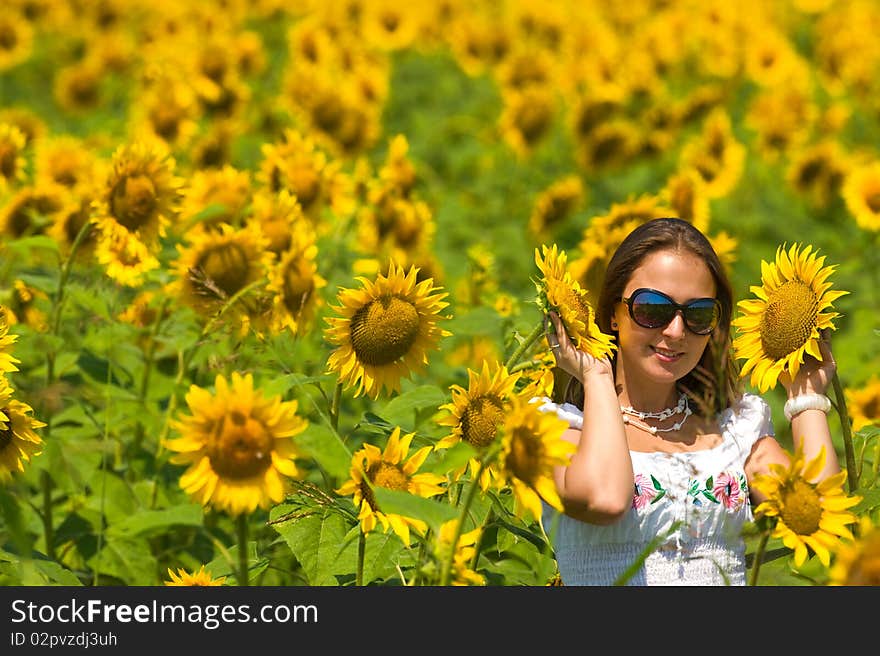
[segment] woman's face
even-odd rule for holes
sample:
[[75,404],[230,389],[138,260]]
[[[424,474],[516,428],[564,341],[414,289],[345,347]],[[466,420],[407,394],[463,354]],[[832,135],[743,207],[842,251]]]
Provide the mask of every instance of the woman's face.
[[[677,312],[669,325],[657,328],[645,328],[635,323],[630,316],[626,303],[620,301],[615,305],[614,318],[618,326],[619,364],[623,369],[625,379],[631,382],[636,379],[672,384],[690,372],[699,362],[711,335],[699,335],[690,331],[686,326],[681,312]],[[664,293],[681,305],[698,298],[715,297],[716,285],[709,269],[701,258],[689,251],[662,250],[648,255],[626,284],[622,296],[627,299],[637,288],[650,288]]]

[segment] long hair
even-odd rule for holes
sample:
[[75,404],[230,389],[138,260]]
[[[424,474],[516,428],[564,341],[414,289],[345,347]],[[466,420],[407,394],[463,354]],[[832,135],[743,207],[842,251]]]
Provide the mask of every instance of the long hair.
[[[606,269],[595,310],[597,325],[604,333],[616,335],[611,325],[615,305],[621,300],[624,289],[634,272],[649,254],[660,251],[690,252],[700,258],[707,266],[716,284],[716,296],[721,306],[721,316],[696,367],[678,381],[677,385],[699,408],[702,416],[711,416],[729,406],[741,393],[740,375],[732,353],[731,323],[733,308],[732,288],[723,265],[708,239],[692,224],[679,218],[665,217],[650,220],[631,231],[621,243],[612,256]],[[581,407],[583,403],[583,388],[580,382],[572,376],[564,392],[564,400]],[[616,375],[617,351],[611,356],[612,368]]]

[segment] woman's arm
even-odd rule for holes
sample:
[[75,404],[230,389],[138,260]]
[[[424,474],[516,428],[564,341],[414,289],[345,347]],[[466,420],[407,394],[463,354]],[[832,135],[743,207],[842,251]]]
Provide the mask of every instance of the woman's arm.
[[570,429],[562,437],[578,446],[567,467],[555,467],[554,476],[557,488],[567,514],[579,520],[596,524],[610,524],[620,519],[629,509],[632,502],[634,479],[631,460],[610,363],[607,359],[598,359],[576,349],[569,339],[558,316],[554,313],[549,314],[559,342],[559,348],[553,350],[558,367],[575,377],[584,385],[584,414],[582,430]]

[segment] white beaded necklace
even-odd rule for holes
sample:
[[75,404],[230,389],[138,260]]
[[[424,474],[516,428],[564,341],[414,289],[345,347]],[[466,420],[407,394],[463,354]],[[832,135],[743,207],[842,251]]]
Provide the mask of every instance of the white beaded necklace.
[[[672,408],[667,408],[658,412],[643,412],[636,410],[631,406],[620,406],[623,423],[640,429],[653,434],[660,432],[667,432],[676,431],[682,428],[692,412],[689,406],[686,394],[682,393],[679,398],[678,404]],[[661,428],[644,423],[644,419],[650,418],[659,420],[663,420],[683,414],[682,419],[669,427]]]

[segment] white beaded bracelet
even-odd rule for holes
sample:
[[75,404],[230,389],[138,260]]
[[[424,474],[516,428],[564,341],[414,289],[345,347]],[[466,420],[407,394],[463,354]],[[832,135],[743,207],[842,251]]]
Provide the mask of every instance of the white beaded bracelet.
[[787,400],[784,406],[784,415],[789,422],[798,414],[806,410],[811,409],[821,410],[823,412],[828,413],[831,408],[831,401],[827,396],[820,394],[803,394]]

